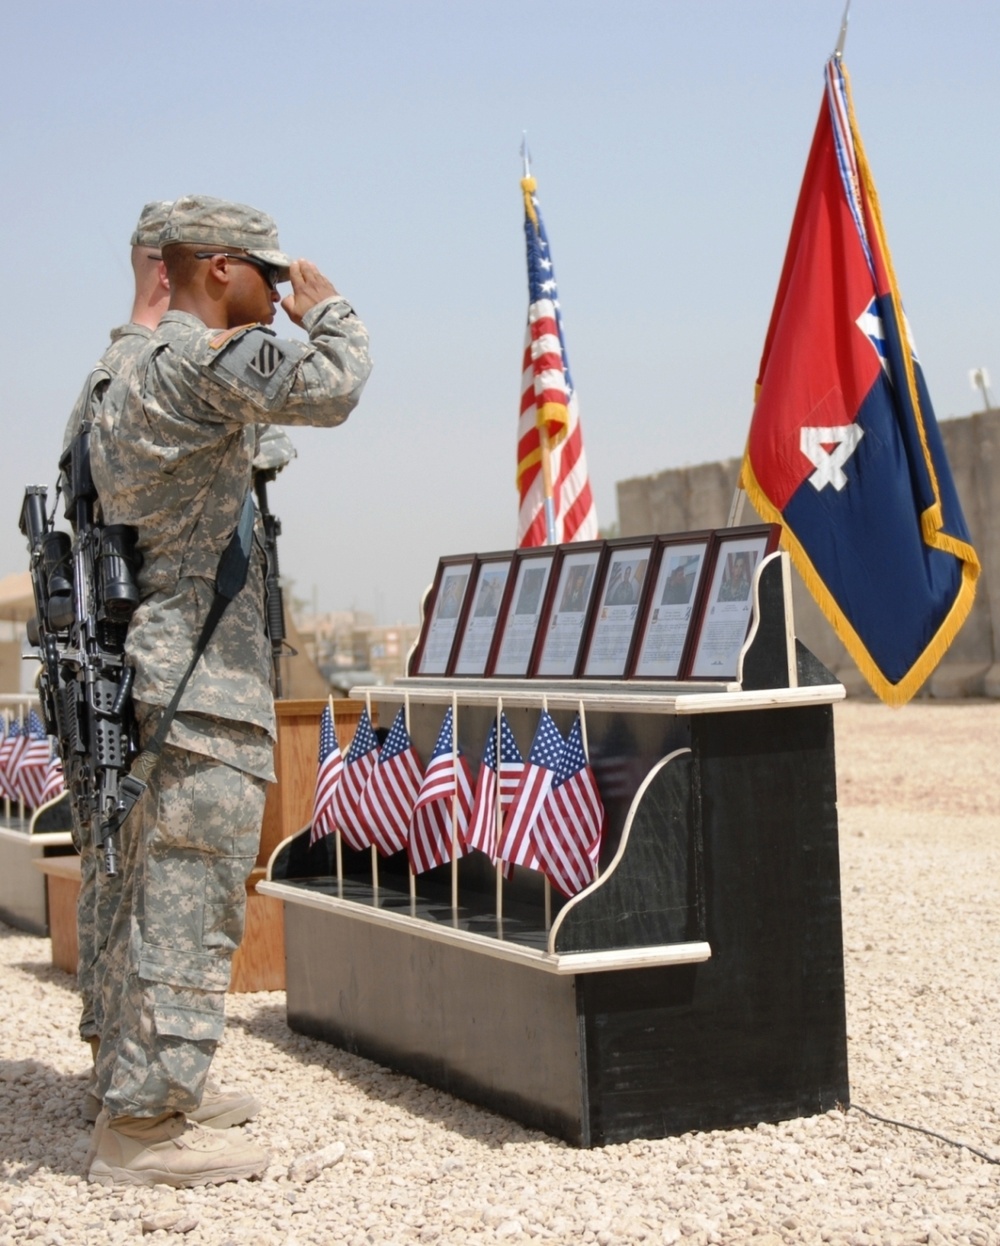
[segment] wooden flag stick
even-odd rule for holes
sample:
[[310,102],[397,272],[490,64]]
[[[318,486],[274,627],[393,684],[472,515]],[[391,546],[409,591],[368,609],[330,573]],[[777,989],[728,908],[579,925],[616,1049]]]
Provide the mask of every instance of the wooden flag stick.
[[[408,855],[409,890],[411,909],[411,915],[415,915],[416,894],[415,879],[412,863]],[[407,734],[409,735],[410,729],[410,695],[408,691],[404,693],[404,717]]]
[[[379,873],[377,848],[373,842],[370,847],[372,874],[373,897],[377,906],[377,895],[379,887]],[[366,691],[366,708],[368,715],[370,721],[371,718],[371,696],[370,691]]]
[[[544,913],[545,927],[546,931],[551,930],[552,910],[551,883],[547,873],[544,876]],[[543,694],[543,711],[547,713],[547,696]]]
[[[335,835],[335,848],[336,874],[338,897],[342,898],[343,890],[343,876],[342,841],[340,827],[335,825],[334,831]],[[339,750],[339,744],[337,740],[334,710],[334,701],[332,693],[327,697],[335,743]]]
[[[497,698],[496,727],[496,779],[495,802],[495,845],[499,847],[499,839],[501,831],[502,813],[501,782],[501,741],[502,697]],[[499,858],[496,858],[496,908],[498,932],[499,937],[502,922],[503,900],[502,882],[503,878],[503,868]]]
[[[589,746],[584,703],[582,699],[579,702],[579,713],[581,725],[581,734],[585,757],[588,765],[590,760]],[[599,866],[595,864],[595,878],[599,876]]]
[[452,851],[451,868],[453,922],[457,920],[458,896],[457,834],[458,777],[457,772],[457,757],[458,753],[457,732],[457,694],[453,692],[452,701],[453,723],[453,746],[452,755],[454,788],[452,802],[451,837],[451,845]]

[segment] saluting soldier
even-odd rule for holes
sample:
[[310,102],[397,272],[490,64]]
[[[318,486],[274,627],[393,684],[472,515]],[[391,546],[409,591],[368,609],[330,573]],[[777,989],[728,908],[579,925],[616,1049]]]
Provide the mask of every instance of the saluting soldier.
[[[272,218],[250,207],[201,196],[176,200],[159,239],[171,290],[169,310],[134,365],[113,382],[91,439],[93,472],[106,522],[131,524],[138,530],[140,604],[131,622],[126,649],[135,673],[136,714],[143,743],[150,738],[189,665],[213,599],[216,571],[250,493],[258,426],[266,424],[336,426],[354,409],[370,370],[367,332],[352,308],[314,264],[283,254]],[[262,562],[254,550],[246,585],[229,604],[193,672],[144,795],[124,828],[122,896],[112,924],[103,979],[105,1015],[97,1066],[103,1109],[95,1127],[88,1177],[101,1183],[195,1185],[261,1175],[269,1157],[235,1130],[207,1130],[187,1119],[201,1102],[212,1057],[222,1033],[232,955],[242,936],[246,880],[257,856],[266,782],[273,780],[274,711],[270,685],[271,654],[265,633]],[[277,339],[269,329],[284,280],[293,287],[281,306],[309,341]]]

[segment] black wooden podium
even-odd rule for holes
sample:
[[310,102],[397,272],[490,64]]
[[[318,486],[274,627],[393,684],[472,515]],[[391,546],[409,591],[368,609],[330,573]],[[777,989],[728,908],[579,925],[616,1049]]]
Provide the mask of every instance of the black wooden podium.
[[379,860],[375,876],[369,854],[344,851],[338,878],[330,838],[310,847],[308,828],[276,849],[261,891],[285,901],[288,1023],[293,1027],[582,1146],[813,1115],[849,1101],[846,1042],[832,703],[844,696],[843,687],[791,636],[779,555],[760,569],[758,619],[741,659],[737,681],[724,684],[413,679],[372,692],[385,722],[408,697],[413,741],[424,757],[430,752],[446,706],[456,703],[459,744],[475,766],[500,698],[524,756],[543,700],[563,731],[583,702],[593,763],[609,819],[598,881],[577,897],[553,903],[548,923],[541,878],[520,868],[503,887],[502,914],[498,915],[494,869],[479,853],[458,862],[457,904],[449,865],[420,876],[412,891],[404,854]]

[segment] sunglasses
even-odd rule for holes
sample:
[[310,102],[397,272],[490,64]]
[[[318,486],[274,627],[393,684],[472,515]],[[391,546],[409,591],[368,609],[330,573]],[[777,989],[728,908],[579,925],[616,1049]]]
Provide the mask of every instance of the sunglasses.
[[220,255],[235,261],[248,264],[258,269],[272,291],[277,291],[280,270],[271,264],[252,256],[232,254],[225,252],[200,252],[195,254],[195,258],[201,260]]

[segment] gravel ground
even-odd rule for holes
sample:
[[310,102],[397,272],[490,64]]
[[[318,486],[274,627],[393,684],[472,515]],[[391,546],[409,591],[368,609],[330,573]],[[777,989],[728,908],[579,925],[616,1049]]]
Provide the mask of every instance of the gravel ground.
[[[579,1151],[328,1046],[288,1032],[282,993],[230,997],[230,1026],[214,1067],[223,1083],[256,1090],[266,1107],[247,1130],[273,1153],[265,1179],[182,1193],[162,1188],[111,1192],[86,1183],[78,1173],[89,1135],[79,1116],[88,1050],[76,1038],[77,1005],[71,978],[50,966],[48,942],[0,927],[0,1242],[79,1243],[154,1241],[268,1245],[538,1242],[575,1243],[821,1243],[896,1246],[919,1242],[1000,1245],[1000,1170],[968,1147],[1000,1159],[1000,1119],[995,1084],[1000,1058],[1000,976],[997,965],[1000,862],[1000,705],[919,703],[897,712],[855,700],[836,709],[852,1110],[781,1124]],[[857,1106],[966,1142],[966,1147],[869,1119]]]

